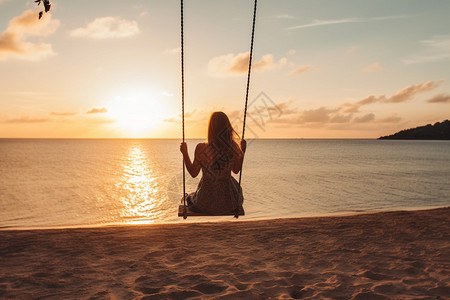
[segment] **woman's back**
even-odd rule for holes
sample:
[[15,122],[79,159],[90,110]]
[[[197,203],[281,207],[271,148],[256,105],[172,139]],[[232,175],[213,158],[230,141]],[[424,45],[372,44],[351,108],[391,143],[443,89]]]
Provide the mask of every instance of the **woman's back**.
[[196,155],[202,170],[202,178],[192,200],[196,208],[207,213],[220,213],[233,212],[239,204],[240,207],[243,202],[243,197],[238,182],[232,177],[231,173],[238,159],[239,154],[232,151],[224,151],[212,145],[206,143],[199,145],[198,156]]
[[216,214],[226,214],[231,213],[243,204],[243,198],[242,191],[238,183],[231,174],[232,171],[237,174],[241,169],[246,145],[245,139],[240,141],[241,145],[238,144],[239,137],[232,127],[230,121],[224,112],[215,112],[211,115],[208,127],[208,143],[201,143],[196,146],[194,161],[191,162],[187,149],[187,145],[183,142],[180,146],[180,151],[182,152],[186,167],[191,176],[196,177],[202,170],[202,176],[196,192],[190,194],[188,198],[193,204],[193,208],[201,211],[205,213]]

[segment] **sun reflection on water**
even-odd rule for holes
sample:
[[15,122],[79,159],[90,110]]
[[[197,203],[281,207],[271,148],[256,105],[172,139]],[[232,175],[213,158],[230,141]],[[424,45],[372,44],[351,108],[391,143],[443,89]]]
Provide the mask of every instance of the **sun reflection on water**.
[[121,191],[121,195],[120,199],[123,206],[121,213],[122,222],[128,224],[147,224],[156,222],[162,215],[162,194],[160,185],[158,183],[157,171],[152,168],[151,161],[146,152],[141,145],[132,145],[127,158],[123,165],[123,174],[121,180],[118,184]]

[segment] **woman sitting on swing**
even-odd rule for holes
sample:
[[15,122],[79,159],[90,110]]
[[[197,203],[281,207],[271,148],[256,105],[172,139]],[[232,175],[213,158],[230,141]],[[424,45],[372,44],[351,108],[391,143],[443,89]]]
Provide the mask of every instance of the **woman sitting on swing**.
[[196,191],[187,196],[186,201],[192,211],[210,214],[228,214],[232,213],[243,204],[243,195],[238,183],[231,174],[231,171],[238,174],[242,167],[243,159],[246,148],[246,141],[242,140],[238,145],[239,136],[233,128],[226,114],[222,112],[213,112],[209,121],[207,143],[200,143],[196,146],[194,159],[191,163],[186,143],[181,143],[180,150],[183,155],[186,167],[191,176],[195,178],[199,173],[201,168],[203,174]]

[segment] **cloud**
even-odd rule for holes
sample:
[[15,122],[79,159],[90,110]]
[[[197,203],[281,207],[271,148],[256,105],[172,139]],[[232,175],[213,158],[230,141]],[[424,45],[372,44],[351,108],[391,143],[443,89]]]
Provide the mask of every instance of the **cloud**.
[[330,114],[335,112],[338,110],[336,109],[328,109],[324,107],[319,107],[321,108],[311,110],[307,110],[303,111],[300,115],[299,121],[302,123],[325,123],[329,121],[331,119]]
[[[265,93],[261,92],[255,99],[251,101],[248,107],[247,112],[247,118],[252,125],[255,125],[263,129],[265,125],[265,123],[273,120],[278,119],[282,116],[285,118],[290,115],[297,115],[298,109],[291,106],[294,100],[289,98],[287,101],[279,103],[274,103]],[[243,117],[243,112],[239,110],[231,112],[230,119],[235,119],[241,122]]]
[[294,114],[299,112],[298,108],[294,108],[290,106],[294,103],[294,99],[289,99],[289,100],[275,104],[271,105],[273,106],[268,106],[267,108],[271,113],[274,112],[276,113],[277,111],[281,116],[281,114],[284,115]]
[[418,94],[429,91],[437,87],[437,86],[444,81],[442,80],[435,82],[430,81],[423,83],[419,83],[414,85],[410,85],[404,88],[397,91],[393,96],[387,97],[384,95],[377,96],[371,95],[355,103],[345,103],[342,105],[347,113],[355,113],[359,112],[360,107],[371,104],[380,102],[387,103],[399,103],[408,101]]
[[360,47],[358,46],[351,46],[347,48],[345,52],[347,53],[345,54],[352,54],[356,52]]
[[96,39],[109,39],[130,37],[135,35],[140,32],[137,22],[128,20],[122,19],[118,17],[113,17],[109,16],[107,17],[97,18],[88,24],[84,27],[73,29],[70,33],[71,36],[78,37],[88,37]]
[[[215,57],[210,60],[208,66],[212,74],[220,75],[233,74],[245,74],[248,72],[249,56],[249,52],[245,52],[243,53],[222,55],[222,56]],[[266,54],[259,60],[252,60],[252,70],[258,71],[262,71],[285,65],[287,63],[287,59],[283,57],[276,63],[272,54]]]
[[291,15],[287,14],[279,14],[281,15],[276,15],[275,18],[280,19],[294,19],[295,17]]
[[163,119],[164,122],[173,123],[179,123],[181,122],[181,118],[179,117],[169,117],[171,118],[167,118]]
[[289,74],[293,75],[298,74],[304,73],[305,72],[309,70],[310,69],[310,65],[302,65],[295,69],[290,72]]
[[40,20],[38,18],[36,12],[29,10],[23,12],[20,16],[13,18],[9,23],[7,28],[0,36],[0,60],[5,60],[11,58],[17,59],[32,60],[36,61],[55,54],[53,50],[52,45],[44,43],[39,43],[27,41],[27,37],[42,37],[47,36],[55,32],[59,26],[60,22],[59,20],[52,20],[50,15],[47,17]]
[[360,117],[356,117],[353,121],[353,122],[358,123],[366,123],[374,120],[375,119],[375,115],[373,113],[369,113],[369,114],[364,115]]
[[422,44],[423,49],[416,54],[412,55],[407,58],[403,60],[403,63],[408,64],[421,63],[441,61],[450,59],[450,35],[436,35],[427,40],[420,41],[421,46]]
[[313,27],[331,25],[337,24],[352,23],[356,23],[369,22],[385,20],[403,18],[410,17],[408,16],[404,16],[400,15],[398,16],[388,16],[382,17],[364,18],[352,17],[343,19],[327,20],[323,20],[315,19],[311,22],[306,24],[299,25],[286,28],[286,30],[293,30],[306,28]]
[[50,115],[57,116],[71,116],[77,114],[74,112],[51,112]]
[[379,102],[385,99],[385,97],[384,95],[380,96],[371,95],[355,103],[344,103],[343,106],[345,109],[344,111],[348,113],[355,113],[359,112],[359,108],[362,106],[367,105],[374,103]]
[[374,63],[368,65],[363,68],[362,71],[365,72],[371,73],[372,72],[377,72],[381,70],[381,68],[378,62],[374,62]]
[[380,119],[379,121],[383,123],[397,123],[401,121],[402,119],[403,118],[394,115],[392,116],[391,116],[384,118]]
[[172,97],[175,95],[172,93],[167,92],[169,91],[164,91],[160,93],[162,94],[160,95],[167,97]]
[[[345,107],[332,107],[322,106],[317,108],[301,110],[293,104],[297,103],[292,98],[288,100],[276,103],[272,102],[266,102],[250,103],[247,113],[247,122],[248,130],[255,132],[259,130],[267,131],[266,124],[270,124],[278,128],[283,128],[295,126],[301,128],[321,128],[346,130],[359,128],[362,126],[386,126],[390,124],[398,123],[403,119],[395,114],[377,119],[374,113],[345,112]],[[185,118],[191,123],[206,124],[212,111],[225,109],[218,107],[206,110],[197,108],[185,113]],[[227,113],[233,125],[239,128],[242,124],[242,110],[227,111]],[[366,105],[383,101],[387,98],[383,96],[369,96],[357,102]],[[165,119],[164,122],[170,122],[179,124],[182,120],[180,115],[176,117]]]
[[23,117],[8,119],[5,121],[5,123],[42,123],[50,121],[50,119],[46,118],[32,118],[28,116],[21,116]]
[[385,100],[385,102],[394,103],[404,102],[410,100],[414,95],[428,91],[432,90],[438,86],[440,82],[436,83],[434,83],[430,81],[429,81],[425,83],[419,83],[415,85],[410,85],[405,88],[398,91],[397,93]]
[[439,94],[428,100],[425,102],[432,103],[450,103],[450,95],[446,94]]
[[321,107],[314,109],[301,111],[297,109],[289,109],[289,114],[283,113],[287,110],[283,106],[283,102],[282,104],[278,104],[276,105],[282,107],[282,113],[279,117],[271,119],[270,122],[278,124],[290,124],[309,127],[320,127],[326,124],[331,123],[348,123],[352,118],[352,114],[348,114],[344,115],[339,113],[340,108],[333,108]]
[[105,113],[109,112],[108,111],[107,108],[103,107],[104,108],[93,108],[85,113],[89,114]]
[[280,124],[286,124],[303,125],[315,127],[328,123],[347,123],[352,119],[352,114],[341,114],[340,112],[341,108],[328,108],[323,106],[318,108],[307,110],[300,110],[292,105],[295,103],[294,99],[287,99],[289,100],[277,103],[271,103],[271,105],[267,105],[263,104],[255,108],[253,103],[249,108],[247,115],[251,125],[255,124],[261,127],[266,122],[261,122],[261,117],[265,119],[265,121]]
[[286,28],[288,30],[300,29],[305,28],[312,27],[329,25],[336,24],[347,23],[360,22],[358,18],[346,18],[348,19],[332,20],[320,20],[316,19],[309,23],[301,25],[294,26]]
[[330,119],[330,123],[346,123],[350,122],[352,118],[352,114],[342,115],[344,114],[336,114]]
[[[213,107],[207,109],[195,108],[189,111],[185,111],[185,122],[189,122],[189,124],[199,124],[204,125],[208,124],[209,119],[213,111],[225,111],[233,126],[235,125],[233,123],[238,117],[241,121],[243,112],[240,110],[228,111],[223,107]],[[163,119],[164,122],[180,124],[182,120],[181,114],[177,114],[179,115]],[[246,115],[249,116],[249,113]]]
[[181,47],[177,47],[175,48],[167,49],[166,52],[169,53],[173,54],[177,54],[181,52]]
[[190,118],[194,116],[195,114],[199,112],[200,111],[196,108],[193,109],[193,110],[189,112],[185,112],[185,118]]
[[297,52],[296,51],[295,49],[291,49],[288,51],[288,55],[293,55]]
[[[211,114],[211,111],[204,110],[202,109],[195,108],[190,111],[185,111],[184,118],[185,116],[185,120],[188,119],[190,123],[197,122],[207,122],[208,119]],[[162,121],[166,122],[175,123],[180,123],[182,119],[181,114],[180,114],[175,117],[173,117],[167,118]]]
[[118,120],[116,120],[109,118],[93,118],[95,119],[91,119],[84,121],[87,123],[92,124],[96,124],[100,125],[105,124],[111,124],[116,122]]

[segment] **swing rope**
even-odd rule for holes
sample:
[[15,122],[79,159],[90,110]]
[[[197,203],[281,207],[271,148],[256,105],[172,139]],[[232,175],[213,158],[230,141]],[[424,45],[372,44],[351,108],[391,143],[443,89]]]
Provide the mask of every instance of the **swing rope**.
[[[185,141],[185,131],[184,110],[184,36],[183,15],[183,0],[181,0],[181,62],[182,84],[182,134],[182,138],[183,144]],[[185,219],[187,218],[186,209],[186,194],[185,189],[186,191],[185,184],[185,161],[183,156],[183,218]]]
[[[247,79],[246,94],[245,105],[244,114],[243,125],[242,136],[242,140],[244,140],[246,121],[247,109],[249,90],[250,82],[251,70],[252,62],[253,50],[254,40],[255,24],[256,16],[257,4],[257,0],[255,0],[254,4],[253,19],[252,27],[251,42],[249,59],[248,74]],[[242,160],[242,164],[239,176],[239,192],[241,189],[241,185],[243,161]],[[239,216],[239,203],[237,203],[234,217],[237,219]],[[242,159],[244,160],[244,156]]]
[[[244,139],[245,131],[246,120],[248,100],[250,81],[253,51],[254,39],[255,25],[257,5],[257,0],[255,0],[254,3],[253,17],[252,28],[251,41],[248,72],[247,79],[246,94],[244,114],[243,124],[242,139]],[[181,63],[182,95],[182,136],[183,144],[185,141],[185,131],[184,108],[184,35],[183,12],[183,0],[180,0],[181,8]],[[187,217],[186,204],[185,181],[185,162],[183,156],[183,218],[186,219]],[[237,218],[239,217],[239,202],[237,204],[234,217]],[[239,190],[241,190],[242,168],[241,169],[239,179]]]

